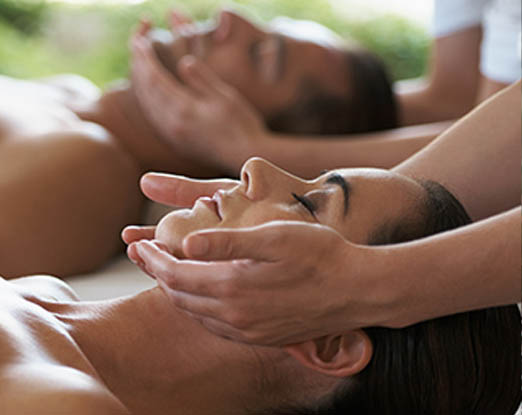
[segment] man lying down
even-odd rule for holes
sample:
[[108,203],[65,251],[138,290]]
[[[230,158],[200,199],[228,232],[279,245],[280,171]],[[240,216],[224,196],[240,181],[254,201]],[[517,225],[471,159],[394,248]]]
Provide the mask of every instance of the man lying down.
[[[120,249],[119,233],[125,224],[138,222],[143,201],[136,183],[144,171],[158,170],[198,177],[222,176],[239,172],[229,172],[205,159],[189,160],[179,156],[173,148],[161,141],[160,135],[147,120],[136,98],[131,83],[103,92],[82,78],[67,76],[39,82],[0,77],[0,195],[0,273],[6,277],[45,272],[65,276],[95,269]],[[366,131],[393,127],[396,123],[396,109],[391,88],[382,65],[370,54],[359,49],[340,45],[336,36],[321,26],[311,23],[315,29],[312,39],[297,38],[290,28],[304,24],[287,19],[272,27],[260,27],[235,13],[228,11],[222,13],[217,24],[183,36],[155,38],[154,48],[170,71],[176,72],[176,63],[186,54],[196,54],[221,78],[234,87],[263,114],[266,125],[281,131],[328,134]]]
[[[8,282],[0,279],[0,412],[4,415],[83,414],[188,415],[249,415],[336,414],[381,415],[412,414],[435,415],[513,415],[520,400],[520,315],[516,306],[480,310],[429,321],[404,329],[371,328],[340,333],[284,348],[262,348],[235,343],[215,336],[175,308],[161,287],[130,297],[94,303],[80,302],[67,284],[49,277],[27,277]],[[384,244],[405,241],[458,227],[471,221],[460,203],[438,183],[416,181],[387,171],[355,169],[331,171],[312,181],[301,180],[258,158],[245,164],[239,185],[231,190],[198,200],[192,209],[173,212],[160,222],[155,237],[171,251],[180,254],[179,242],[188,232],[212,226],[233,228],[256,225],[273,220],[302,221],[327,225],[348,239],[359,243]]]

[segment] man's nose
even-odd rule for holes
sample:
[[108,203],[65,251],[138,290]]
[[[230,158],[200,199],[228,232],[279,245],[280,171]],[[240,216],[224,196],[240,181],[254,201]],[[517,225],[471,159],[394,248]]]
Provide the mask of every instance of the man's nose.
[[231,31],[232,27],[232,17],[230,12],[226,10],[222,10],[219,15],[219,21],[216,29],[214,33],[214,41],[217,43],[225,42],[230,36]]
[[237,37],[243,37],[249,33],[256,30],[255,26],[253,25],[247,20],[235,12],[227,9],[220,11],[219,19],[219,23],[214,34],[214,42],[225,42]]

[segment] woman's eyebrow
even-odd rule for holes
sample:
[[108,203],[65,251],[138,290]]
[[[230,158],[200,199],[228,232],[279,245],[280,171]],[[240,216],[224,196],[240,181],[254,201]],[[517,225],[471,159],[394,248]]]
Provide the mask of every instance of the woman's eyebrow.
[[344,177],[337,173],[332,173],[325,182],[327,184],[331,184],[338,185],[342,189],[344,200],[344,216],[346,217],[349,207],[349,202],[351,190],[351,187]]

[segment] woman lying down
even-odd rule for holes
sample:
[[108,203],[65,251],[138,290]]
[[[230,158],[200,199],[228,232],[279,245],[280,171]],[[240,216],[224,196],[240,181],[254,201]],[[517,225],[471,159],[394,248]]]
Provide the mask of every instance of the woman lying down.
[[[65,283],[49,277],[26,277],[9,282],[0,279],[0,410],[3,415],[108,414],[164,415],[337,414],[509,415],[515,412],[520,399],[520,317],[517,306],[485,309],[430,321],[405,329],[372,328],[339,333],[284,348],[263,348],[234,343],[215,336],[172,306],[161,287],[130,297],[100,302],[81,302]],[[419,182],[381,170],[341,170],[329,172],[312,181],[305,181],[290,175],[259,158],[245,164],[239,186],[212,199],[202,198],[189,210],[175,211],[162,220],[157,229],[157,239],[173,252],[180,253],[179,242],[188,232],[210,226],[237,227],[250,226],[273,220],[292,220],[321,223],[334,229],[348,239],[359,243],[382,244],[404,241],[443,231],[469,223],[469,218],[460,203],[439,184]]]

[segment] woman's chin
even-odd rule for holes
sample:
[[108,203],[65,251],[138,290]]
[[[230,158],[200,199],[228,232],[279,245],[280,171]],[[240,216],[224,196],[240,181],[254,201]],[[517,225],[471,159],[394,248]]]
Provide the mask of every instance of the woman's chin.
[[179,258],[184,258],[182,247],[184,238],[193,232],[201,230],[219,227],[220,224],[215,213],[202,203],[196,203],[193,209],[185,209],[174,211],[162,218],[156,228],[155,238],[160,242],[166,246],[170,253]]
[[176,257],[181,259],[185,257],[183,253],[182,245],[184,237],[190,233],[190,229],[185,229],[187,224],[183,221],[179,214],[177,216],[174,212],[164,217],[159,223],[156,228],[155,239],[165,245],[169,252]]

